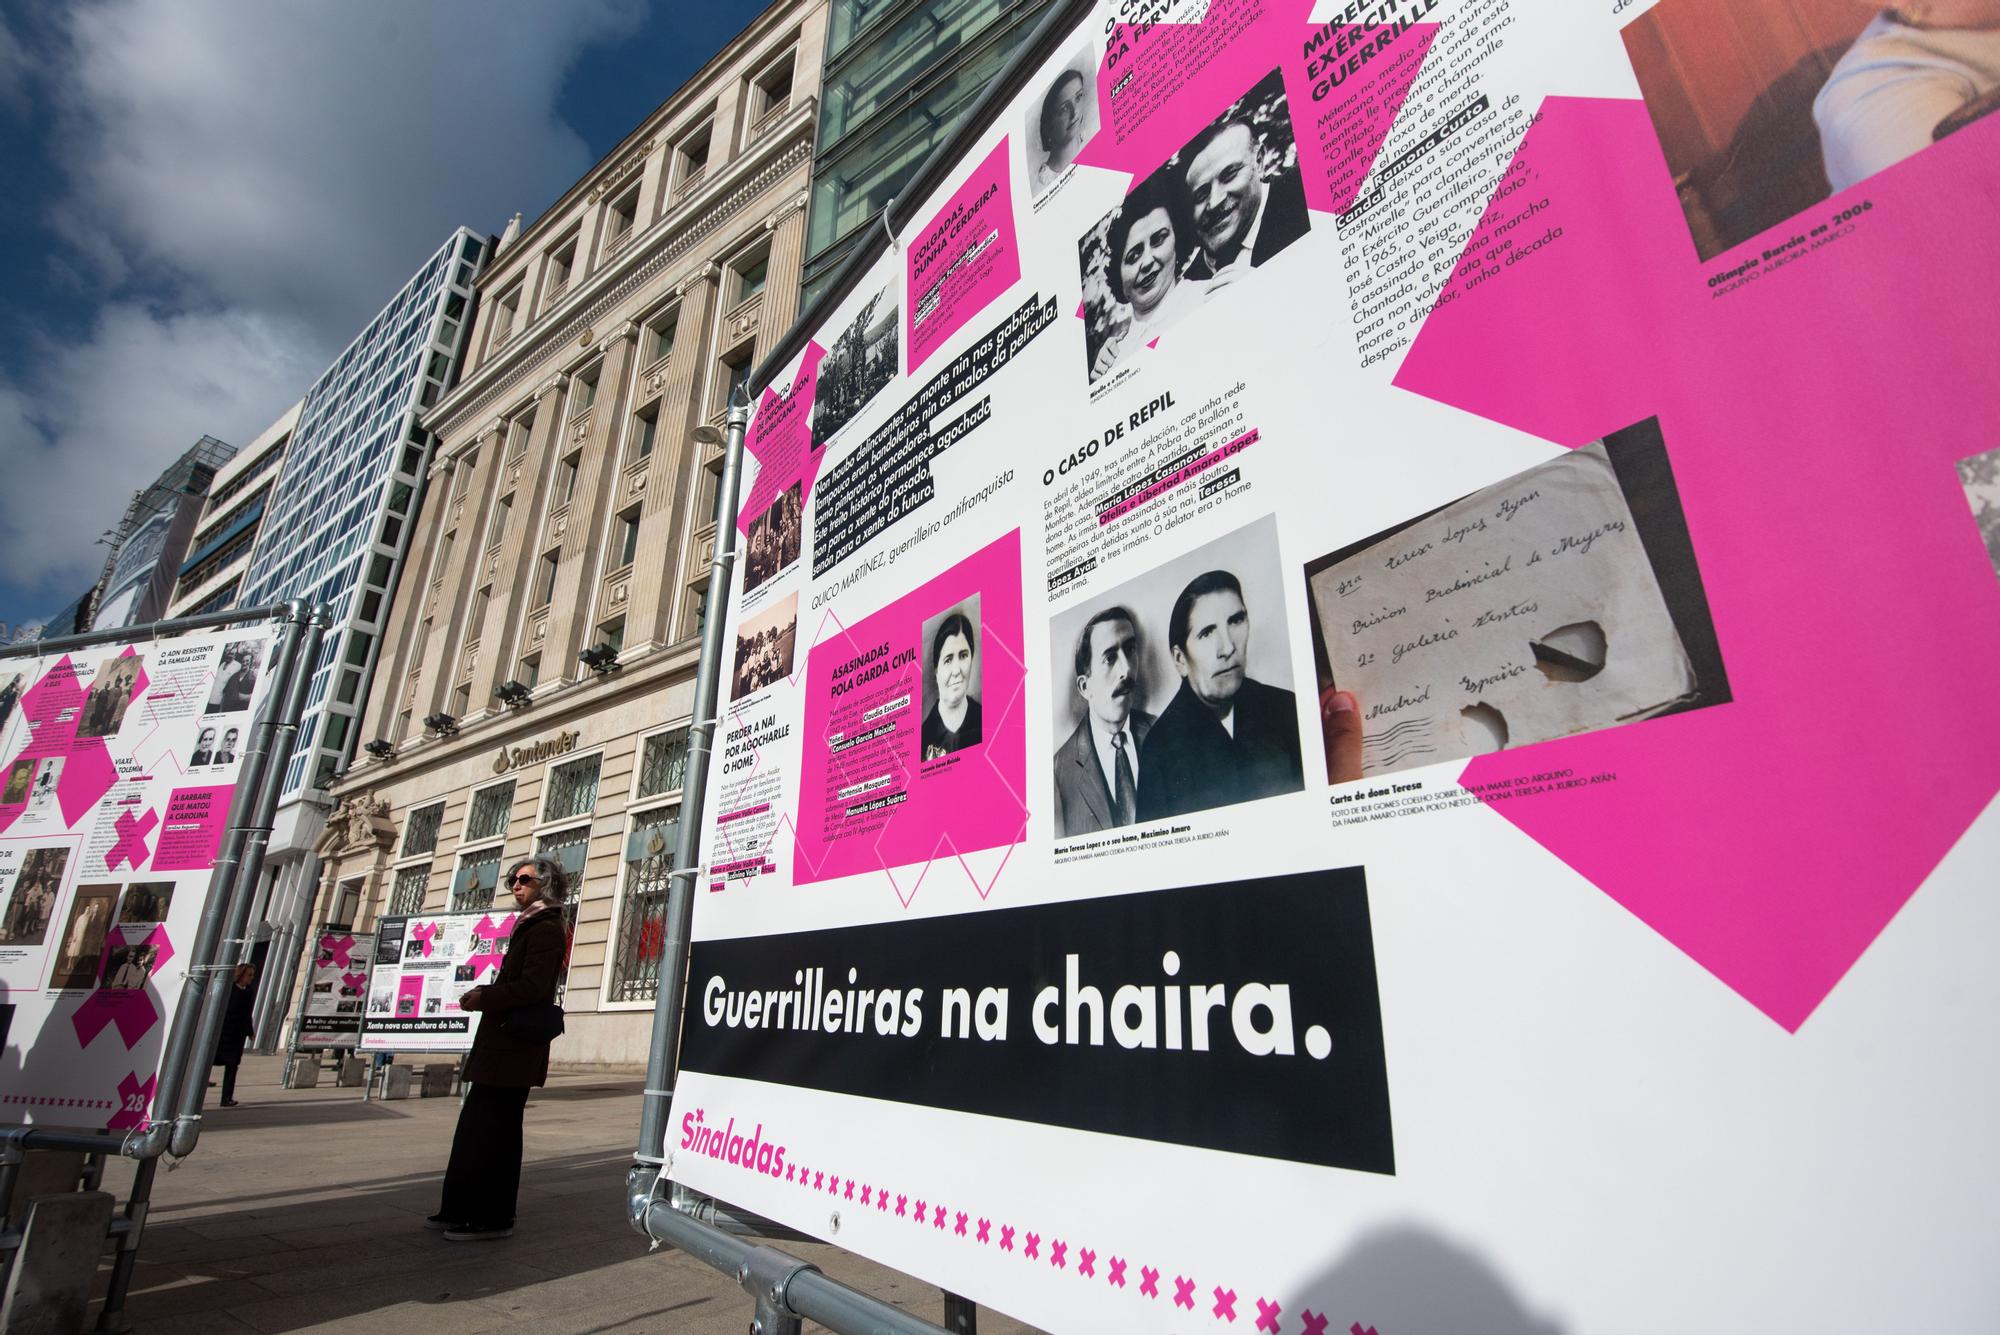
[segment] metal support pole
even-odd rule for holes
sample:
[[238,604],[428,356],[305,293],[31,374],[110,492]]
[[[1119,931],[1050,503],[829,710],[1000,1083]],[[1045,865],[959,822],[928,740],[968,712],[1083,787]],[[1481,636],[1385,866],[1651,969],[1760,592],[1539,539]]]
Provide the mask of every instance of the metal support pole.
[[738,1282],[752,1298],[756,1307],[750,1335],[802,1335],[802,1321],[790,1310],[786,1300],[791,1284],[800,1273],[817,1270],[809,1264],[774,1248],[758,1246],[749,1252],[737,1269]]
[[131,1280],[137,1252],[150,1206],[150,1194],[159,1162],[157,1158],[146,1158],[138,1164],[130,1194],[122,1213],[127,1228],[118,1239],[118,1247],[105,1299],[95,1329],[103,1335],[115,1335],[130,1328],[123,1311]]
[[[729,404],[723,470],[717,494],[716,536],[706,591],[702,649],[699,661],[681,810],[664,919],[659,981],[638,1142],[628,1183],[649,1198],[663,1167],[661,1160],[673,1088],[677,1078],[694,883],[698,872],[706,777],[716,723],[731,570],[735,555],[737,502],[750,404],[740,389]],[[634,1215],[634,1227],[645,1228],[644,1217]]]

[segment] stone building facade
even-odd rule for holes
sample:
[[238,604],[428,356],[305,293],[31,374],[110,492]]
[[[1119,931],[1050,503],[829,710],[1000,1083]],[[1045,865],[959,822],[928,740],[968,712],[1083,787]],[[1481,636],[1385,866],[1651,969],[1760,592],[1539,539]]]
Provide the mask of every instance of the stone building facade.
[[529,227],[511,226],[480,280],[472,347],[459,383],[424,418],[440,440],[424,508],[362,724],[363,751],[332,793],[355,820],[331,822],[321,848],[320,919],[365,928],[383,913],[492,906],[506,860],[540,850],[580,875],[558,1064],[629,1068],[644,1064],[658,971],[660,924],[679,803],[723,450],[694,440],[696,428],[721,425],[729,393],[796,318],[824,23],[824,0],[778,0]]

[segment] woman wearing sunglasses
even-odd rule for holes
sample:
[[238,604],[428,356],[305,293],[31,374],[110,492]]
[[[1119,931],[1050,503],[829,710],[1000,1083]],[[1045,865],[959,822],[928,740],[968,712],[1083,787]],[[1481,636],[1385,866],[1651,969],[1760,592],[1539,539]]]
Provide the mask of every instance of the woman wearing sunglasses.
[[515,861],[506,882],[520,913],[494,981],[471,989],[458,1000],[461,1009],[483,1014],[464,1068],[465,1094],[444,1181],[440,1210],[426,1221],[452,1241],[494,1240],[512,1235],[523,1151],[523,1116],[530,1088],[545,1085],[553,1033],[561,1029],[545,1018],[553,1008],[557,982],[567,951],[567,935],[559,907],[568,895],[567,877],[557,863],[539,856]]

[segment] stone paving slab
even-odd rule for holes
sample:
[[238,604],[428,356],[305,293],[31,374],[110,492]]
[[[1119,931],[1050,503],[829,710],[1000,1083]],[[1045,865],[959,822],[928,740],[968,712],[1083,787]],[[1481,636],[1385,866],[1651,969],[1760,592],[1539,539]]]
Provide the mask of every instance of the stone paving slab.
[[[452,1098],[364,1102],[355,1088],[280,1089],[280,1059],[252,1057],[244,1062],[235,1109],[208,1108],[200,1145],[178,1168],[156,1175],[152,1212],[125,1311],[137,1335],[324,1332],[328,1335],[468,1335],[505,1330],[577,1335],[669,1330],[678,1335],[738,1335],[749,1326],[751,1303],[732,1280],[669,1248],[652,1253],[624,1219],[622,1185],[637,1124],[642,1079],[560,1074],[529,1100],[520,1214],[514,1238],[490,1243],[449,1243],[422,1223],[435,1206],[458,1106]],[[943,1299],[934,1288],[829,1245],[778,1243],[838,1279],[938,1323]],[[1031,1328],[989,1311],[979,1313],[980,1335],[1037,1335]],[[105,1187],[125,1199],[134,1166],[120,1162],[107,1170]],[[101,1300],[109,1265],[98,1276]]]

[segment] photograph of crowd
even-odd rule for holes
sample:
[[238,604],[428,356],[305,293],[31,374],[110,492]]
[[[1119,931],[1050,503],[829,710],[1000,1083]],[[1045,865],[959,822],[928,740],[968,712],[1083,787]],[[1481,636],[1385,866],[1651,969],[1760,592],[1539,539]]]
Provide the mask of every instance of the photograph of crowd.
[[746,541],[745,576],[745,594],[752,592],[798,560],[801,549],[803,522],[801,498],[803,485],[796,481],[752,522]]
[[120,907],[118,919],[119,923],[144,924],[162,923],[166,920],[175,887],[173,881],[161,882],[135,883],[128,887]]
[[101,663],[86,693],[78,718],[76,736],[80,738],[99,738],[115,735],[122,725],[136,689],[143,661],[140,655],[129,654]]
[[210,714],[239,712],[248,708],[262,663],[262,642],[254,640],[231,642],[223,649],[215,678],[212,683],[205,712]]
[[873,295],[836,338],[817,369],[811,432],[812,446],[818,450],[862,409],[900,372],[900,311],[889,287]]
[[1034,197],[1039,198],[1066,173],[1085,144],[1097,133],[1100,124],[1095,81],[1097,63],[1092,47],[1086,46],[1075,53],[1045,89],[1041,98],[1031,103],[1022,137]]
[[793,669],[798,598],[795,592],[739,626],[736,643],[732,698],[740,698],[789,676]]
[[1136,182],[1122,204],[1098,222],[1079,242],[1086,324],[1086,357],[1090,381],[1097,381],[1153,343],[1166,329],[1213,294],[1249,275],[1309,232],[1310,224],[1282,75],[1275,69],[1203,128],[1154,173]]
[[923,719],[920,735],[920,761],[928,762],[979,744],[983,739],[981,699],[979,595],[975,595],[925,620],[922,629],[926,670],[922,680]]
[[1865,0],[1784,0],[1747,6],[1730,0],[1665,0],[1623,29],[1625,47],[1671,172],[1700,260],[1709,260],[1975,123],[2000,105],[2000,0],[1934,0],[1888,7]]
[[1051,621],[1052,743],[1056,836],[1065,838],[1293,792],[1303,788],[1303,771],[1275,519],[1267,517],[1061,613]]
[[41,944],[44,940],[69,856],[69,850],[62,848],[40,848],[27,851],[4,905],[0,905],[0,945],[27,946]]

